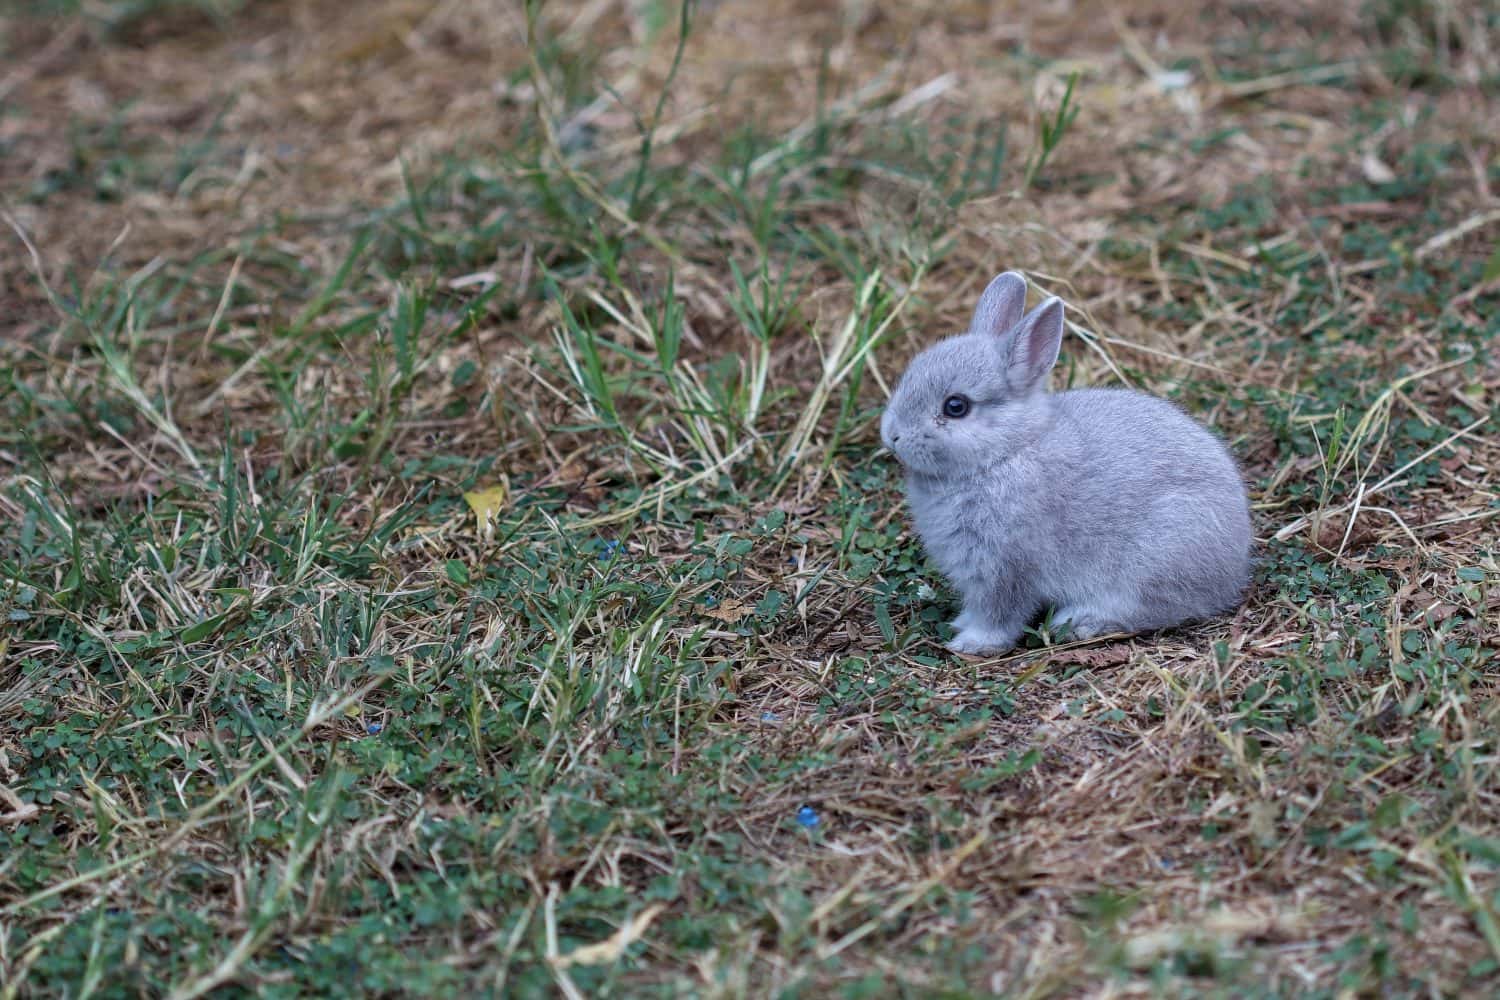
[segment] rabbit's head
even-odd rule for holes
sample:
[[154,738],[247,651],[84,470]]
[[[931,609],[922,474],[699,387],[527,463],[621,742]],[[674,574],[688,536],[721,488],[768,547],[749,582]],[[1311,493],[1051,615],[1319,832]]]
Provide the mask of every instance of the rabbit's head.
[[1018,273],[1008,272],[997,276],[983,292],[967,333],[942,340],[914,358],[895,389],[881,420],[881,440],[911,474],[929,478],[961,478],[1009,457],[1037,433],[1049,411],[1043,398],[1047,376],[1056,361],[1063,332],[1063,305],[1058,298],[1049,298],[1030,313],[1025,313],[1026,282]]

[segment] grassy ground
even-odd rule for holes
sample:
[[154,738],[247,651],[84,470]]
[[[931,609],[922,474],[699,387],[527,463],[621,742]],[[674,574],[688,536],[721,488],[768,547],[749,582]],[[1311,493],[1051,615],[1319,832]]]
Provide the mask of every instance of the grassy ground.
[[[1500,983],[1500,567],[1496,560],[1500,392],[1500,13],[1484,2],[987,4],[706,0],[685,13],[666,0],[467,4],[434,0],[58,0],[0,9],[0,520],[0,996],[405,994],[974,995],[1487,995]],[[1137,385],[1178,400],[1226,436],[1251,481],[1261,553],[1253,594],[1233,619],[1126,641],[1028,645],[999,661],[963,661],[941,649],[954,600],[903,527],[899,478],[874,434],[885,391],[912,352],[961,325],[987,278],[1014,267],[1074,307],[1059,383]]]

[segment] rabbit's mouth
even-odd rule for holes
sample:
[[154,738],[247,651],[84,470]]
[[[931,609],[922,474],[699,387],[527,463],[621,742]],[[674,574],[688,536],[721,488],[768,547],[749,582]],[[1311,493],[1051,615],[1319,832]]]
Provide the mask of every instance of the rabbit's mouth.
[[891,448],[890,452],[907,475],[927,480],[942,479],[942,470],[927,449],[908,445],[904,448]]

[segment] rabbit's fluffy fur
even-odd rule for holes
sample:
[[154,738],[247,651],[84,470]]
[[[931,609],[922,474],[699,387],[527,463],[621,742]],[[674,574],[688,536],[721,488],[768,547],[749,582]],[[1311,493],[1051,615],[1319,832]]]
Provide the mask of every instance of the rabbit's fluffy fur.
[[1047,393],[1046,378],[1057,358],[1063,332],[1063,304],[1053,297],[1024,316],[1025,280],[1006,272],[986,288],[967,333],[940,341],[917,356],[902,377],[882,418],[882,440],[904,466],[913,522],[931,559],[963,596],[950,650],[987,656],[1010,649],[1045,606],[1054,608],[1053,623],[1069,622],[1074,637],[1154,630],[1230,611],[1240,603],[1250,578],[1251,530],[1247,495],[1235,462],[1217,437],[1167,401],[1131,390],[1096,388]]

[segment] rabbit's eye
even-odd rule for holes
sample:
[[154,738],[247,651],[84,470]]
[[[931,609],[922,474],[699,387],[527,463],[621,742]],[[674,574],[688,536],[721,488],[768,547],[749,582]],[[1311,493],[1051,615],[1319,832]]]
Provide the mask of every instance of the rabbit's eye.
[[944,402],[942,408],[944,416],[953,419],[963,418],[969,411],[970,403],[966,397],[958,395],[949,396]]

